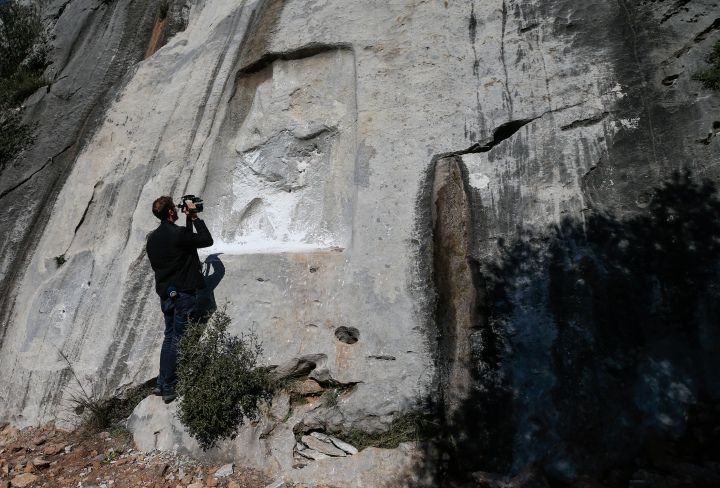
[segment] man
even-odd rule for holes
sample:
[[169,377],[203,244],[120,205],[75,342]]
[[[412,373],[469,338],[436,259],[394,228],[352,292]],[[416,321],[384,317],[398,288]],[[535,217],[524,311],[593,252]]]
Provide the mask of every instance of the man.
[[[161,306],[165,321],[165,329],[160,358],[160,369],[154,394],[162,397],[167,404],[175,399],[177,346],[189,321],[198,318],[200,314],[197,303],[197,290],[205,287],[197,249],[213,245],[212,237],[204,222],[199,217],[193,201],[187,200],[183,211],[186,215],[186,227],[181,227],[174,224],[178,219],[176,207],[170,197],[163,196],[153,201],[152,213],[161,220],[160,224],[148,237],[146,248],[150,262],[155,273],[156,291],[161,299]],[[193,225],[197,232],[193,233]]]

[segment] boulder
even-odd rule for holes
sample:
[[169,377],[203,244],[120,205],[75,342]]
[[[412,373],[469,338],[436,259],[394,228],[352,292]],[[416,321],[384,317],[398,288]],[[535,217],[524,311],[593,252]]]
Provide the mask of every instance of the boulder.
[[13,488],[23,488],[31,486],[34,482],[38,480],[38,476],[30,473],[23,473],[11,479],[10,483]]

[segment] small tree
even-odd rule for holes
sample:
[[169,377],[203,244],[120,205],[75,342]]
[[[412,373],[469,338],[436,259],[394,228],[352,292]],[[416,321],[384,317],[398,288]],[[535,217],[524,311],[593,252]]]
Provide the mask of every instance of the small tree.
[[245,421],[257,419],[260,401],[270,399],[273,381],[269,369],[257,366],[262,353],[262,348],[256,335],[252,332],[236,337],[226,331],[232,320],[223,309],[212,315],[207,323],[201,322],[190,323],[179,345],[178,356],[178,369],[179,419],[204,450],[214,447],[218,441],[224,438],[234,438]]

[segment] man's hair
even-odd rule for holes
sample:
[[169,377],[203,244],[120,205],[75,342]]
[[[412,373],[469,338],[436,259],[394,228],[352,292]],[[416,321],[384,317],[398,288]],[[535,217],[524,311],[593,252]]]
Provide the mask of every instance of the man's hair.
[[166,220],[169,215],[169,211],[174,208],[174,204],[171,197],[167,196],[162,196],[153,201],[152,211],[155,216],[161,220]]

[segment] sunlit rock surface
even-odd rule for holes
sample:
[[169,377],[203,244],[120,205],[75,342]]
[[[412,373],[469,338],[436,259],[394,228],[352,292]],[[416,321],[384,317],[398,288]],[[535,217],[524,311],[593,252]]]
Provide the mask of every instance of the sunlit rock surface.
[[[356,386],[334,409],[310,410],[293,420],[307,430],[384,430],[392,419],[417,408],[435,408],[471,459],[456,456],[447,470],[518,472],[534,461],[562,480],[629,460],[647,437],[682,437],[692,407],[718,401],[717,256],[715,226],[687,232],[662,222],[713,222],[717,208],[691,211],[712,200],[691,182],[718,179],[720,98],[690,79],[719,35],[715,2],[476,1],[209,1],[173,2],[163,28],[153,2],[72,0],[45,3],[46,19],[55,36],[49,86],[27,100],[31,119],[40,121],[36,146],[2,173],[2,348],[0,352],[0,418],[22,426],[50,420],[73,422],[69,402],[80,382],[97,396],[110,395],[156,376],[163,322],[143,242],[156,223],[149,206],[158,195],[200,194],[206,199],[205,218],[216,240],[206,252],[208,279],[217,304],[226,304],[236,333],[254,327],[263,342],[268,365],[311,357],[316,379]],[[357,472],[376,470],[383,456],[362,451],[358,455],[306,465],[318,476],[359,459]],[[264,442],[278,445],[284,461],[253,462],[279,472],[291,472],[292,424]],[[166,416],[146,401],[134,418],[137,436]],[[656,190],[679,168],[692,172],[663,202]],[[355,330],[356,342],[339,340],[339,327]],[[699,286],[704,291],[693,297],[672,290]],[[633,264],[649,254],[656,260],[645,266]],[[161,447],[188,441],[181,434]],[[448,446],[428,448],[429,459]],[[676,246],[663,228],[681,236]]]

